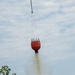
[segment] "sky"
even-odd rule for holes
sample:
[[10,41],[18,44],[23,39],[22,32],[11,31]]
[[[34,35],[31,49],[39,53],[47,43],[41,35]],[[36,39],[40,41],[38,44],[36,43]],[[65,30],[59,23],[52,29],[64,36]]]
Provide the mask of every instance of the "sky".
[[3,65],[7,65],[12,69],[10,75],[15,72],[18,74],[16,75],[38,75],[33,71],[36,71],[36,66],[35,68],[36,61],[35,63],[37,57],[36,57],[34,52],[31,48],[31,39],[34,38],[39,38],[41,42],[41,48],[39,51],[38,60],[40,64],[38,64],[42,67],[41,69],[42,71],[40,75],[75,75],[75,37],[75,0],[33,0],[33,6],[34,14],[32,15],[31,16],[30,0],[0,0],[0,67]]

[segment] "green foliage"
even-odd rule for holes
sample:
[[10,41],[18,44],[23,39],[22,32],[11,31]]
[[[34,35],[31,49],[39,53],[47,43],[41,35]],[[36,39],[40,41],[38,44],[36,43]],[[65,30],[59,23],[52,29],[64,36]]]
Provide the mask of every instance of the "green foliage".
[[[1,67],[0,71],[0,75],[9,75],[9,72],[12,70],[6,65],[5,65]],[[16,75],[16,73],[11,74],[14,75]]]
[[11,74],[14,75],[16,75],[16,73]]

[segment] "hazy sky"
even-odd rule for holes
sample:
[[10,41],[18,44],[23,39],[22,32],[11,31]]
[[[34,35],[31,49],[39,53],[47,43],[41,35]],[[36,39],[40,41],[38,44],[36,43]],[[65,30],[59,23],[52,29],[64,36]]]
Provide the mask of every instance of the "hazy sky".
[[[31,43],[31,38],[35,37],[39,37],[41,41],[42,46],[40,50],[39,51],[39,60],[43,66],[47,66],[47,69],[44,68],[43,70],[49,70],[48,74],[45,75],[47,75],[51,75],[49,74],[56,75],[75,75],[75,0],[33,0],[33,3],[34,15],[31,15],[30,4],[30,0],[0,0],[0,67],[3,65],[7,65],[12,69],[11,73],[16,71],[17,75],[29,75],[27,73],[35,69],[30,67],[34,67],[35,63],[34,62],[35,54],[30,45]],[[43,75],[44,75],[46,74],[44,73]]]

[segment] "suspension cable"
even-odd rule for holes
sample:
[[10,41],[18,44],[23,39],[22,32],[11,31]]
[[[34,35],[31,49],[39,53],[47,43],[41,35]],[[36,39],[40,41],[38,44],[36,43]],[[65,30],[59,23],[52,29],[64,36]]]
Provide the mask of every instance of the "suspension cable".
[[32,1],[33,0],[30,0],[31,8],[31,13],[33,13]]
[[30,0],[31,12],[31,22],[33,29],[33,34],[35,38],[38,37],[38,33],[36,21],[35,16],[33,9],[33,4],[32,0]]

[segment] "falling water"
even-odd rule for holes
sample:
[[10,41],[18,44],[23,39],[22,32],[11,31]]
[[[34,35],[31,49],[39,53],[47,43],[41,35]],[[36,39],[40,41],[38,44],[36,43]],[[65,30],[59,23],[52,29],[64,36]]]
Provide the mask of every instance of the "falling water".
[[41,75],[41,66],[40,63],[41,65],[40,61],[39,56],[38,54],[35,54],[35,63],[37,71],[37,74],[40,75]]
[[36,54],[33,55],[35,56],[31,56],[27,64],[26,70],[27,74],[28,75],[51,75],[50,71],[51,71],[48,65],[45,61],[43,57],[44,56],[39,55],[41,54],[36,53]]

